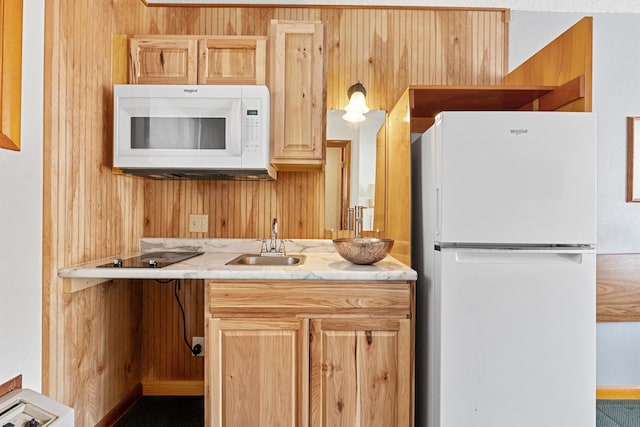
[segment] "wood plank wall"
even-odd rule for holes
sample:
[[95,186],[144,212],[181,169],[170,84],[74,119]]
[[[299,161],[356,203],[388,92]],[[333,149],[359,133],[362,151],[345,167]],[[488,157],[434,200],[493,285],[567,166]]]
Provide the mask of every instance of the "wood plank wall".
[[[191,380],[204,381],[204,357],[193,357],[183,339],[183,319],[174,295],[175,289],[175,282],[162,284],[149,280],[145,280],[143,285],[144,299],[143,320],[142,324],[143,330],[143,369],[142,373],[143,389],[143,394],[147,394],[144,388],[155,381],[176,380]],[[201,280],[181,280],[177,292],[179,298],[185,309],[185,317],[189,343],[192,336],[204,337],[204,287]]]
[[[326,24],[327,58],[327,108],[340,109],[346,104],[346,89],[357,80],[366,84],[370,108],[389,110],[408,84],[500,84],[506,68],[508,14],[505,10],[307,8],[177,7],[147,7],[139,0],[120,0],[116,2],[87,2],[83,0],[47,0],[45,25],[44,246],[43,273],[43,391],[76,409],[76,426],[93,426],[143,379],[202,379],[201,359],[188,356],[177,328],[175,304],[166,287],[123,281],[94,287],[66,296],[55,271],[60,267],[135,250],[141,236],[261,238],[268,235],[269,219],[278,216],[284,238],[324,238],[323,173],[281,173],[276,183],[150,181],[111,173],[112,73],[111,43],[113,34],[243,34],[266,35],[270,19],[320,19]],[[188,319],[201,319],[201,282],[186,282],[182,291]],[[189,213],[209,214],[209,234],[189,234],[186,228]],[[190,320],[188,335],[202,335],[202,321]]]
[[[112,70],[110,49],[112,33],[126,31],[132,27],[122,26],[111,2],[87,2],[80,0],[49,0],[45,6],[45,48],[43,216],[43,392],[75,408],[76,426],[93,426],[132,389],[140,382],[141,359],[137,354],[141,337],[141,287],[127,281],[98,286],[72,295],[63,295],[63,282],[56,274],[58,268],[137,249],[139,237],[143,234],[143,182],[113,175],[111,169],[112,112],[111,107]],[[144,9],[134,0],[128,2],[128,9]]]
[[[177,11],[169,9],[177,22],[191,22],[189,26],[166,25],[157,32],[183,34],[253,34],[264,35],[270,18],[320,20],[325,23],[327,64],[327,105],[329,109],[342,109],[347,103],[346,91],[356,81],[362,81],[367,89],[367,101],[371,109],[389,110],[409,84],[500,84],[506,67],[507,24],[504,11],[426,10],[303,8],[249,9],[231,8],[182,8]],[[145,235],[174,237],[243,237],[258,238],[268,236],[268,226],[272,218],[278,217],[284,238],[324,238],[323,197],[323,178],[322,174],[282,172],[275,183],[179,183],[146,182],[145,187]],[[209,214],[209,233],[190,235],[186,229],[189,213]],[[166,20],[165,8],[151,8],[157,15],[158,25]],[[158,204],[173,204],[173,210],[158,209]],[[214,194],[222,194],[223,202],[218,199]]]

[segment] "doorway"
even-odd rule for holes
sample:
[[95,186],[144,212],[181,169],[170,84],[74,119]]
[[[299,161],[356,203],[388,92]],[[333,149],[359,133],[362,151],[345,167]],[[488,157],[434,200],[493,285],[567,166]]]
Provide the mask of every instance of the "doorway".
[[348,219],[347,214],[350,201],[350,183],[351,161],[351,140],[328,140],[326,152],[325,181],[325,228],[331,230],[336,230],[347,229],[347,223]]

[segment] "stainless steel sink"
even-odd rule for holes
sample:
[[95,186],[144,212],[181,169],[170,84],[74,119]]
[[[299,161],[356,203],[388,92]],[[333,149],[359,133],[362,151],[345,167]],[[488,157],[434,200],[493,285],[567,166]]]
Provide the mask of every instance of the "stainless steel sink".
[[305,259],[305,255],[300,255],[290,256],[286,255],[280,256],[265,256],[258,254],[243,254],[228,262],[226,265],[237,265],[260,266],[294,266],[303,264]]

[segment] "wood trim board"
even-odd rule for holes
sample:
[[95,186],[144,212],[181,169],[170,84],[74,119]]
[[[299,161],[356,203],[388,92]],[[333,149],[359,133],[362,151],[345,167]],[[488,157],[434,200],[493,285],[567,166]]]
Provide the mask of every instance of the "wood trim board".
[[138,384],[117,404],[97,423],[95,427],[109,427],[113,426],[118,419],[124,415],[127,410],[131,407],[142,394],[142,385]]
[[20,151],[21,112],[21,99],[22,45],[22,22],[23,0],[0,0],[0,148]]
[[204,386],[204,380],[142,380],[142,395],[147,396],[204,396],[205,389]]
[[627,181],[626,202],[636,202],[640,201],[640,182],[638,174],[640,174],[640,170],[637,166],[637,156],[640,160],[640,152],[636,149],[635,145],[640,143],[640,124],[636,125],[640,121],[640,117],[636,116],[629,116],[627,119]]
[[640,386],[598,386],[596,390],[596,399],[609,400],[616,400],[620,399],[631,400],[636,400],[640,399]]
[[597,291],[596,318],[598,322],[631,322],[640,321],[640,254],[598,254],[597,259]]

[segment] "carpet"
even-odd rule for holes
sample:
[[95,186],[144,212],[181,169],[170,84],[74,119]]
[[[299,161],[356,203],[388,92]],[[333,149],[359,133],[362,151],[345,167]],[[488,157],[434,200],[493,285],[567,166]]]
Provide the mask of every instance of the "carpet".
[[640,427],[640,400],[598,400],[596,406],[596,427]]

